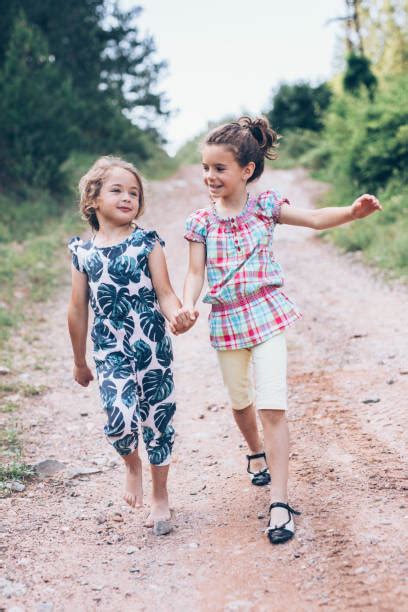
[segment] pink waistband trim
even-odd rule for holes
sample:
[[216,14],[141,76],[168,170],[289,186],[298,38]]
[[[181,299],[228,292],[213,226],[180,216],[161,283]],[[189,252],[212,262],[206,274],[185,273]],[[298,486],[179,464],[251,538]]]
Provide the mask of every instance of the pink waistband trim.
[[212,304],[212,310],[215,312],[230,310],[238,307],[247,305],[260,298],[268,296],[272,294],[276,289],[276,287],[270,286],[265,286],[267,287],[262,287],[257,291],[253,293],[248,296],[243,296],[237,300],[233,302],[226,304],[220,304],[218,303]]

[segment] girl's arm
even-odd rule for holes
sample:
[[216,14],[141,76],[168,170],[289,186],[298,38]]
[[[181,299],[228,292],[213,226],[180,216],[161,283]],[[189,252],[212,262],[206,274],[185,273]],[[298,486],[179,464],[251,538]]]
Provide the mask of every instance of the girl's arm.
[[378,210],[383,210],[376,196],[365,194],[355,200],[352,205],[340,207],[329,207],[317,209],[302,209],[292,208],[288,206],[282,206],[280,217],[280,222],[285,224],[308,227],[319,230],[327,229],[333,227],[358,219],[368,216]]
[[164,252],[161,246],[157,243],[148,257],[148,264],[153,286],[157,296],[161,310],[169,322],[171,331],[176,334],[187,331],[193,325],[194,321],[190,320],[176,321],[176,315],[180,312],[181,303],[174,291],[170,281]]
[[205,276],[206,254],[205,244],[199,242],[189,241],[189,265],[184,285],[182,314],[187,314],[193,319],[196,315],[194,308],[202,290]]
[[90,381],[94,378],[92,373],[86,362],[86,341],[88,329],[88,280],[85,274],[78,271],[72,266],[72,286],[71,297],[68,309],[68,325],[74,356],[74,378],[81,386],[88,386]]

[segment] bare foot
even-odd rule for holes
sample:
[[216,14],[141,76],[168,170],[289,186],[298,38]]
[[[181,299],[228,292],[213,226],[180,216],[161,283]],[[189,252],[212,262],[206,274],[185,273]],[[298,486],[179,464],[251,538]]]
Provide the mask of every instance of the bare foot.
[[144,524],[149,528],[153,528],[155,535],[164,535],[168,533],[172,530],[171,522],[172,512],[168,504],[168,499],[167,498],[153,499],[150,512]]
[[126,466],[126,471],[125,488],[123,498],[131,507],[142,507],[143,503],[142,465],[140,458],[134,452],[132,454],[124,458]]

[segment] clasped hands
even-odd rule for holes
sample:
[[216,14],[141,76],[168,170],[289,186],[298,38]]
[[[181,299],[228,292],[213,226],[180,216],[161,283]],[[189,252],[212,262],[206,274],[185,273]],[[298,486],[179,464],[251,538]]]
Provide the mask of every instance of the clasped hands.
[[181,306],[169,322],[170,330],[174,335],[178,335],[187,331],[194,325],[199,315],[199,312],[193,308],[189,308],[185,306]]

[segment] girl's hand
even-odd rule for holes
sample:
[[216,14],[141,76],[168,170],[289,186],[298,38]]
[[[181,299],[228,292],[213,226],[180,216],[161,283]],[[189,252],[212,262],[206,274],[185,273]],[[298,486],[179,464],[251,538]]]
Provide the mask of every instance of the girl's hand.
[[94,378],[92,372],[88,366],[86,365],[80,367],[78,366],[74,366],[73,375],[76,382],[82,386],[87,387]]
[[382,210],[382,207],[378,200],[374,195],[364,194],[355,200],[351,206],[351,214],[353,220],[363,218],[373,213],[378,210]]
[[195,323],[199,315],[198,311],[193,308],[189,309],[185,307],[181,307],[178,311],[175,316],[170,323],[170,327],[172,332],[176,334],[183,333],[189,330]]

